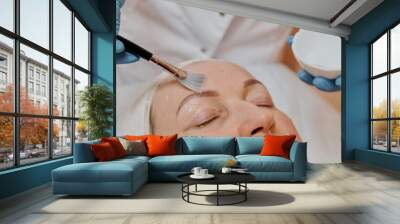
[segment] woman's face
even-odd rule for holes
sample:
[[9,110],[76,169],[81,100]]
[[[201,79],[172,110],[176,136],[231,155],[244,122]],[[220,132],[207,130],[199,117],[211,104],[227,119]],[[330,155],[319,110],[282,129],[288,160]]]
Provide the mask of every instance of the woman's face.
[[154,95],[151,108],[151,117],[152,133],[160,135],[166,135],[177,132],[179,136],[255,136],[269,134],[280,135],[295,134],[298,136],[297,132],[291,120],[274,106],[272,98],[265,86],[255,79],[249,72],[237,65],[225,62],[208,60],[193,63],[184,67],[184,69],[195,73],[199,73],[206,76],[206,80],[203,85],[203,93],[196,93],[185,88],[179,84],[176,80],[170,79],[159,86]]

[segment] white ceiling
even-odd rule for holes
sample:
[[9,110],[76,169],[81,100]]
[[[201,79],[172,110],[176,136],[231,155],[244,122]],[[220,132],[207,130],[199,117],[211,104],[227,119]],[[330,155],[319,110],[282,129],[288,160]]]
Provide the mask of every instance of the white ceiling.
[[[288,25],[310,30],[344,37],[348,37],[351,31],[350,26],[382,2],[384,0],[168,0],[186,5],[241,16],[248,17],[284,25]],[[345,11],[341,9],[346,8]]]
[[272,9],[289,13],[321,19],[329,21],[332,17],[350,2],[352,0],[250,0],[246,1],[240,0],[226,0],[233,2],[241,3],[245,2],[247,4],[252,5],[258,7],[262,7]]

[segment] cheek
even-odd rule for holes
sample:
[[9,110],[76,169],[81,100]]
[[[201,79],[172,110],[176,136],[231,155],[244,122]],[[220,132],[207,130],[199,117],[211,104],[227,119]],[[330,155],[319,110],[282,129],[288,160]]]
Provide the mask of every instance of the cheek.
[[177,131],[176,126],[176,118],[175,113],[171,108],[166,101],[153,101],[151,109],[150,123],[152,134],[163,135],[165,135],[178,132]]

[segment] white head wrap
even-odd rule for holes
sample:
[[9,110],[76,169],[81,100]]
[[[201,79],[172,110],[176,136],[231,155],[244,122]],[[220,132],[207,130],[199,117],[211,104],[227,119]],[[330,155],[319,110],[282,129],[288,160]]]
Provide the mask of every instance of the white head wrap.
[[[163,83],[167,81],[172,77],[169,73],[165,71],[152,80],[147,82],[141,82],[141,84],[135,85],[135,96],[132,96],[132,99],[125,99],[129,102],[116,102],[119,104],[125,104],[125,107],[118,107],[119,110],[125,110],[123,111],[117,111],[117,135],[136,135],[151,134],[152,130],[150,116],[152,102],[154,94],[159,86]],[[196,60],[191,60],[181,63],[176,67],[182,68],[190,64],[201,61],[206,60],[215,60],[213,59],[194,59]]]

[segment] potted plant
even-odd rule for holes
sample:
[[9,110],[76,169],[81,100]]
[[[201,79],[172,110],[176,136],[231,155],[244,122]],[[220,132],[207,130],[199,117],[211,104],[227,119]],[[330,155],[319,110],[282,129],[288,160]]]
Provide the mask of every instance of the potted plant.
[[90,140],[97,139],[102,137],[111,136],[109,131],[112,126],[113,104],[113,95],[109,88],[104,85],[100,84],[96,84],[91,86],[86,87],[83,91],[80,92],[79,105],[82,111],[81,117],[83,121],[79,123],[81,127],[83,124],[87,127],[88,137]]

